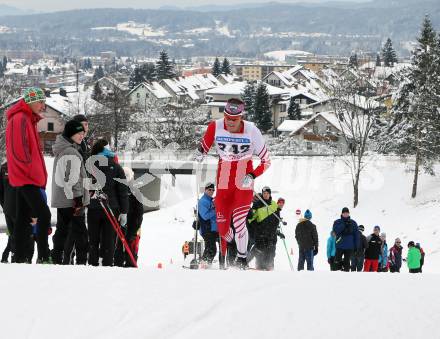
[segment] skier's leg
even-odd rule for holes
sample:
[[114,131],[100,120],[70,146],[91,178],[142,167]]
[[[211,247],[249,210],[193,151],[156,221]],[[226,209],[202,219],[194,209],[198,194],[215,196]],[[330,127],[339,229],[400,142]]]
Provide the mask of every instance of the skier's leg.
[[[115,250],[115,243],[117,235],[110,221],[105,215],[104,225],[102,231],[102,244],[101,244],[103,251],[103,257],[102,266],[113,266]],[[117,219],[117,214],[115,214],[115,215]],[[101,212],[104,213],[104,211]]]
[[253,196],[253,190],[244,190],[236,189],[234,193],[233,199],[233,203],[232,216],[233,226],[235,230],[235,239],[237,247],[237,256],[240,258],[246,258],[247,254],[248,238],[248,233],[246,225],[246,220],[252,200]]
[[232,241],[233,237],[233,233],[230,227],[232,206],[231,207],[232,201],[231,203],[232,197],[229,190],[222,189],[218,189],[215,199],[216,218],[219,235],[221,236],[221,252],[223,256],[226,256],[227,241],[228,242]]

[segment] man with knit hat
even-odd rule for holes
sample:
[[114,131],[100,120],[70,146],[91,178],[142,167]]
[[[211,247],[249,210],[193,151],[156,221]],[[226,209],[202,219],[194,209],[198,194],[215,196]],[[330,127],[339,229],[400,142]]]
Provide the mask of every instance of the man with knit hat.
[[53,237],[54,247],[52,253],[52,258],[55,264],[69,264],[71,256],[71,248],[67,244],[71,243],[75,244],[77,264],[86,264],[87,260],[87,229],[85,223],[85,218],[84,207],[88,205],[90,200],[88,191],[85,187],[86,172],[83,158],[79,151],[79,148],[85,133],[83,125],[79,121],[72,120],[66,123],[62,136],[58,135],[53,146],[53,152],[55,156],[53,168],[52,185],[52,197],[51,206],[57,209],[57,224],[56,231]]
[[358,248],[359,240],[359,235],[358,226],[356,222],[350,218],[350,213],[348,208],[344,207],[341,214],[341,218],[336,220],[333,225],[333,230],[336,235],[336,246],[335,267],[339,270],[350,271],[350,261],[354,251]]
[[41,263],[49,262],[48,239],[48,230],[50,226],[51,214],[40,189],[45,189],[47,182],[47,172],[40,145],[40,140],[37,129],[37,124],[42,118],[41,114],[45,109],[45,94],[41,88],[33,87],[25,89],[21,99],[6,112],[7,117],[6,136],[6,146],[9,180],[12,187],[17,187],[17,206],[16,227],[14,228],[15,248],[14,260],[18,263],[26,262],[25,254],[29,233],[29,223],[38,224],[37,238],[38,256],[37,261]]
[[312,216],[311,210],[307,209],[304,214],[304,218],[301,218],[295,229],[295,237],[297,241],[299,249],[298,266],[298,271],[304,270],[304,263],[307,262],[307,271],[314,271],[313,261],[314,257],[318,252],[318,235],[316,225],[311,222]]
[[[221,237],[221,248],[222,256],[226,254],[227,243],[231,243],[235,239],[237,247],[237,265],[244,270],[247,266],[248,231],[246,225],[246,219],[253,196],[253,181],[265,172],[270,165],[269,153],[261,132],[253,123],[243,120],[245,105],[243,101],[234,98],[227,101],[224,112],[224,118],[213,121],[209,124],[206,132],[199,144],[194,156],[195,161],[201,162],[214,144],[219,158],[216,187],[217,187],[216,204],[217,221],[218,231]],[[261,163],[254,169],[252,159],[254,155],[259,157]]]

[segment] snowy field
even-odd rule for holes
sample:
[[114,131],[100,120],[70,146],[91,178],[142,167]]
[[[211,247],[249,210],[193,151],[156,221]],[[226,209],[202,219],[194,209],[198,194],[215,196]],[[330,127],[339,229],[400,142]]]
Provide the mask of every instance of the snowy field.
[[[440,338],[437,329],[440,318],[440,235],[440,178],[421,175],[418,198],[411,199],[411,173],[405,172],[405,165],[395,158],[372,158],[361,183],[360,204],[356,209],[350,208],[352,217],[366,228],[365,235],[370,233],[377,223],[387,235],[391,247],[395,237],[401,237],[405,248],[408,241],[420,242],[426,253],[424,273],[420,275],[409,275],[405,266],[402,274],[328,272],[325,244],[332,225],[343,207],[352,205],[350,178],[341,162],[319,157],[274,159],[271,168],[256,183],[257,190],[266,185],[271,186],[274,198],[283,197],[287,200],[282,215],[288,224],[284,229],[287,245],[295,266],[298,250],[293,236],[297,218],[294,210],[310,208],[320,236],[319,254],[315,258],[315,272],[290,272],[287,257],[282,242],[278,243],[274,272],[201,270],[193,271],[182,269],[181,245],[192,238],[192,207],[195,203],[195,177],[177,176],[176,187],[170,187],[171,178],[164,177],[162,210],[144,215],[138,269],[45,266],[27,265],[0,265],[0,287],[2,291],[0,314],[0,338],[192,338],[196,337],[227,338]],[[6,235],[0,234],[0,248],[5,247]],[[46,159],[51,173],[51,159]]]

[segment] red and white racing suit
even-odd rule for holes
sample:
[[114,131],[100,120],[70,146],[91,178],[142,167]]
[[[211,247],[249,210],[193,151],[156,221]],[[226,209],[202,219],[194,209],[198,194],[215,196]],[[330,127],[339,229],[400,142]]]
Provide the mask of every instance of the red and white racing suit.
[[[217,176],[217,192],[215,200],[216,218],[219,233],[222,238],[221,245],[222,254],[226,255],[226,241],[231,242],[234,238],[234,232],[239,257],[246,257],[248,241],[248,234],[246,224],[246,219],[253,197],[253,187],[245,188],[241,185],[246,174],[251,174],[255,177],[260,176],[270,165],[269,153],[260,130],[251,122],[243,121],[240,131],[236,133],[227,132],[223,118],[210,123],[204,136],[201,141],[201,150],[206,154],[214,143],[219,157]],[[252,160],[253,155],[257,155],[260,159],[260,164],[254,170]]]

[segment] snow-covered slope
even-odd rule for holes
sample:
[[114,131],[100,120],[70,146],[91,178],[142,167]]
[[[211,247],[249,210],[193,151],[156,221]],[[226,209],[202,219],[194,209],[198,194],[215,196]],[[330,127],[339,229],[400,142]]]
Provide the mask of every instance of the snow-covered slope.
[[[320,251],[316,258],[315,272],[290,272],[286,252],[279,241],[274,272],[198,270],[183,270],[182,241],[192,239],[192,207],[196,201],[194,177],[177,176],[176,188],[164,183],[162,210],[144,215],[140,248],[140,269],[44,266],[40,265],[0,265],[0,288],[2,292],[0,314],[0,337],[16,338],[190,338],[205,336],[212,338],[373,338],[438,338],[437,325],[440,320],[439,292],[440,274],[439,200],[440,178],[422,175],[420,179],[419,196],[413,200],[409,198],[411,187],[411,174],[405,171],[405,165],[395,158],[372,158],[361,185],[359,208],[352,209],[352,218],[366,226],[366,234],[378,223],[387,234],[390,245],[398,235],[405,245],[409,240],[420,241],[427,254],[424,274],[410,276],[404,266],[402,274],[329,272],[325,256],[325,243],[333,222],[344,206],[351,206],[352,197],[350,179],[341,161],[322,157],[302,157],[298,158],[274,159],[268,172],[257,180],[257,190],[266,185],[272,186],[274,198],[285,197],[286,205],[282,214],[288,225],[284,227],[288,249],[293,251],[293,260],[296,266],[297,248],[293,235],[297,218],[294,210],[310,208],[320,236]],[[0,234],[0,247],[5,245],[6,235]],[[163,269],[157,269],[157,263],[162,263]]]

